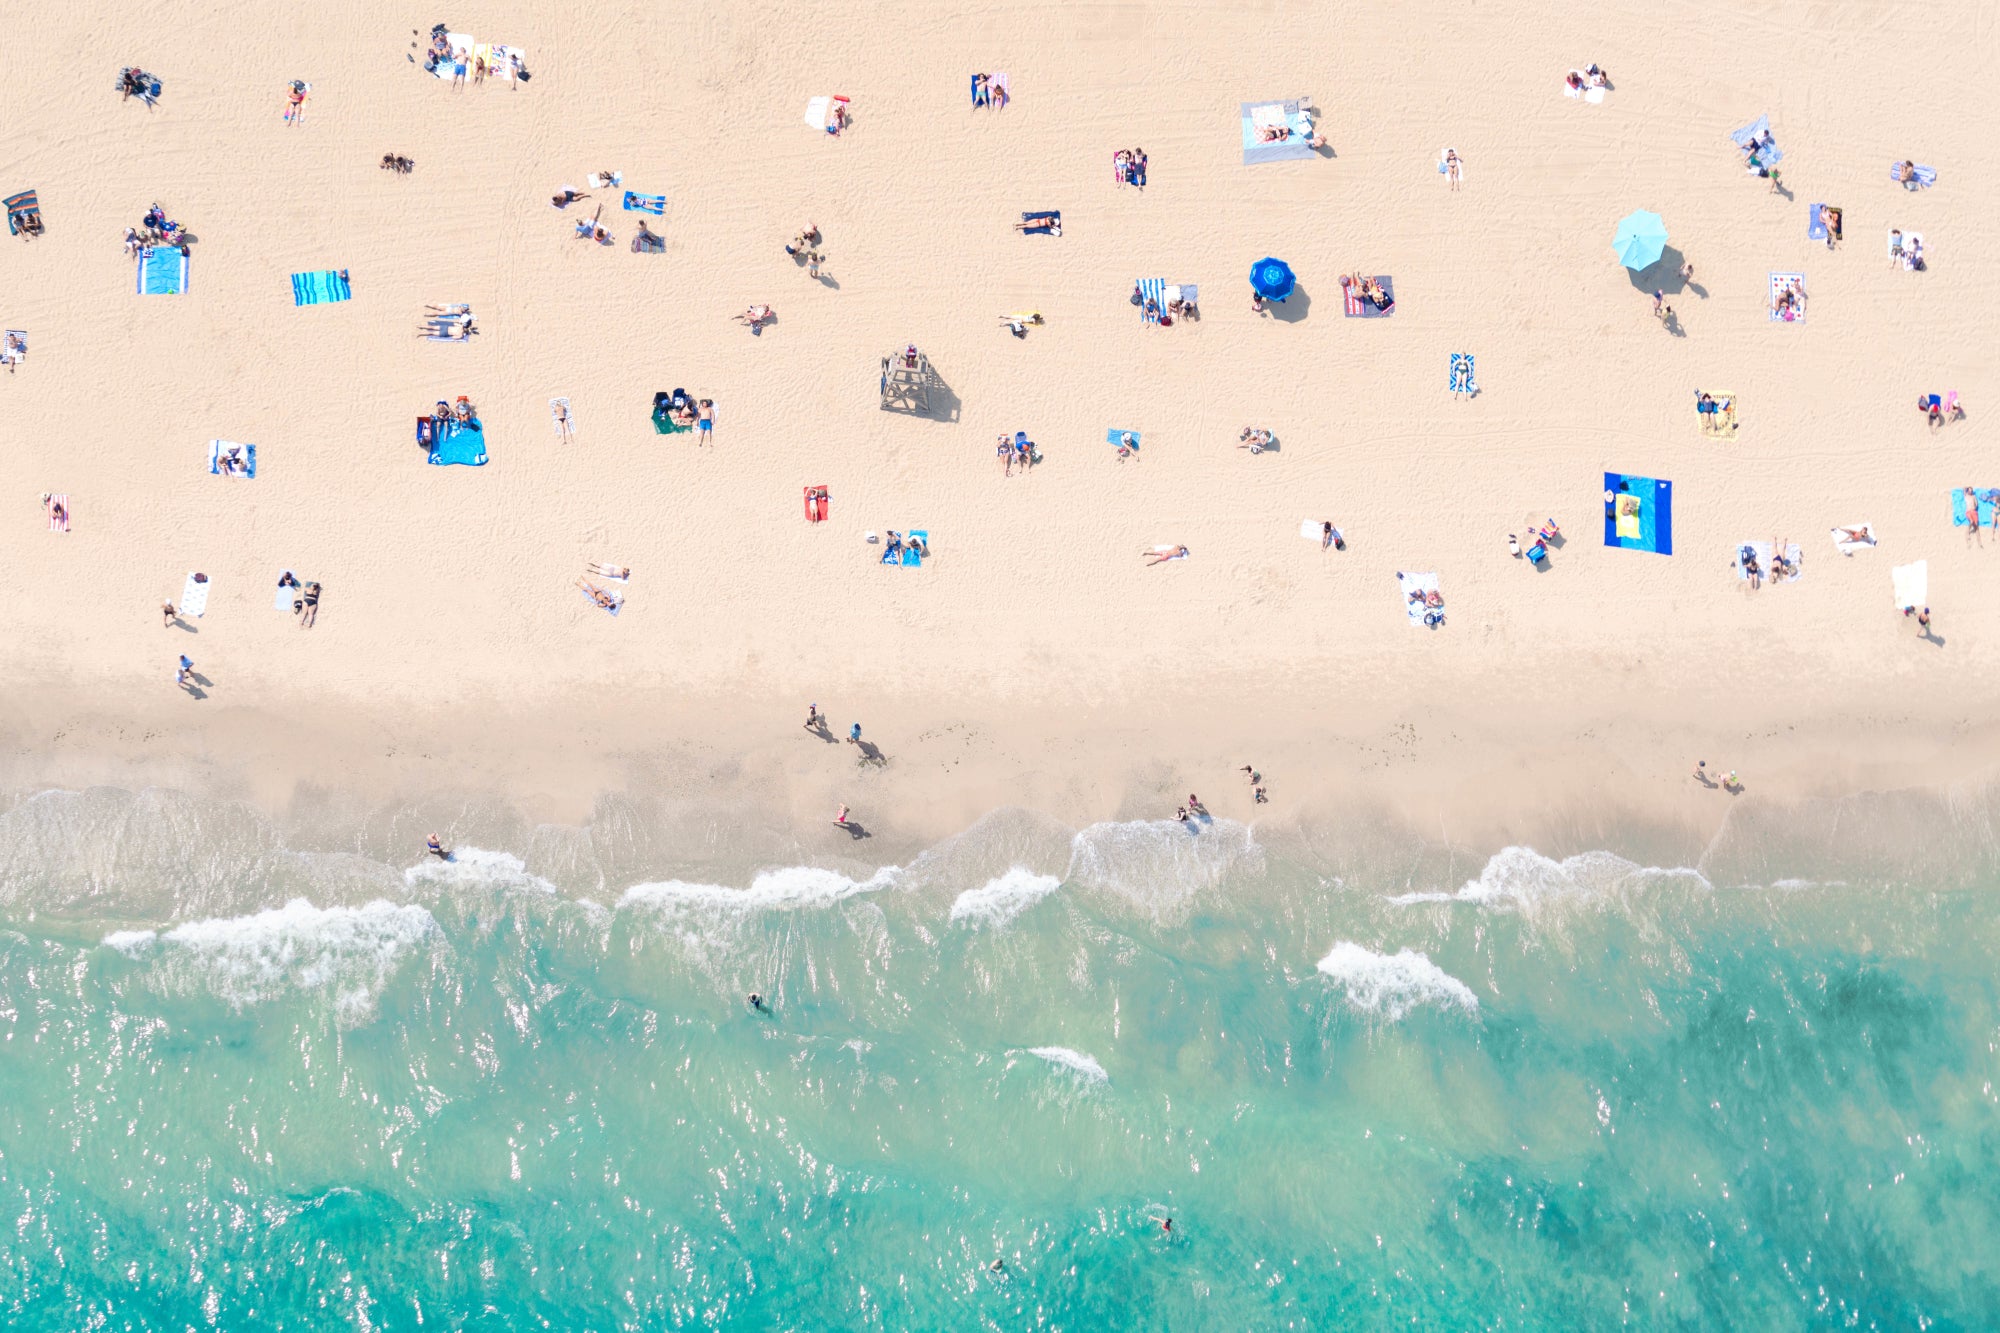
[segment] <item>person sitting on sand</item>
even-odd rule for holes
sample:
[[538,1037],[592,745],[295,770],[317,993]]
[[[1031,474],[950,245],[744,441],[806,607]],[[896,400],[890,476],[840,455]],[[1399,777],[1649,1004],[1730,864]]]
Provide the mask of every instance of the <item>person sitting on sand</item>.
[[1906,160],[1898,166],[1896,178],[1898,182],[1908,186],[1916,181],[1914,161]]
[[571,187],[565,187],[552,197],[552,206],[560,210],[567,207],[571,203],[590,197],[587,193],[577,191]]
[[734,317],[737,322],[741,322],[754,328],[774,317],[773,309],[767,305],[760,304],[751,306],[744,312]]
[[929,558],[930,554],[926,541],[920,536],[913,534],[906,541],[907,548],[916,551],[921,558]]
[[1744,545],[1738,553],[1743,574],[1748,581],[1752,591],[1760,590],[1763,576],[1761,568],[1753,548]]
[[903,536],[894,530],[889,530],[887,534],[887,541],[884,558],[886,563],[888,557],[899,556],[904,548]]

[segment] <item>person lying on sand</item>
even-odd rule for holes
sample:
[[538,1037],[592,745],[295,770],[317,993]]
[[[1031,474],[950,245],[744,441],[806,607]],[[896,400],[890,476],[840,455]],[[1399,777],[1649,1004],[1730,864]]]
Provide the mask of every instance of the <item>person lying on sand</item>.
[[621,580],[629,579],[631,571],[630,567],[620,566],[613,566],[593,561],[587,565],[589,572],[594,575],[605,578]]
[[1147,565],[1152,566],[1179,558],[1186,557],[1189,553],[1188,547],[1181,545],[1168,550],[1155,548],[1148,548],[1142,553],[1148,556]]

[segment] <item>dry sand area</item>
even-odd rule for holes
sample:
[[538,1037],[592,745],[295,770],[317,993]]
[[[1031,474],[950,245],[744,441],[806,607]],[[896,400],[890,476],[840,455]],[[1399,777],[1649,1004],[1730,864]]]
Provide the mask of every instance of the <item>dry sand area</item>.
[[[568,6],[485,0],[459,10],[79,3],[0,14],[0,193],[38,190],[48,234],[0,240],[0,325],[30,332],[28,361],[0,381],[0,578],[17,755],[52,746],[76,712],[205,747],[273,723],[381,738],[398,723],[522,734],[609,712],[620,735],[795,733],[806,700],[870,726],[914,765],[919,734],[954,721],[1008,738],[985,761],[997,786],[1055,735],[1102,727],[1099,766],[1258,736],[1308,762],[1313,728],[1357,738],[1442,716],[1493,752],[1594,742],[1683,779],[1682,736],[1760,738],[1818,725],[1826,744],[1902,725],[1958,734],[1993,712],[2000,543],[1952,527],[1950,488],[2000,485],[1993,362],[2000,169],[1982,103],[2000,52],[1994,7],[1693,4]],[[666,200],[663,255],[633,254],[634,215],[598,190],[616,245],[580,242],[549,196],[603,166]],[[1657,210],[1696,275],[1666,328],[1609,245],[1620,216]],[[1603,545],[1604,470],[1671,479],[1677,494],[1671,557]],[[409,60],[435,23],[525,49],[530,82],[454,89]],[[1332,151],[1312,161],[1242,164],[1238,103],[1308,95]],[[120,239],[156,199],[195,235],[186,294],[139,296]],[[413,418],[459,393],[479,405],[491,456],[484,468],[426,466]],[[949,420],[886,414],[876,398],[881,355],[918,344],[948,386]],[[1730,569],[1735,543],[1777,537],[1802,546],[1804,578],[1751,593]],[[713,447],[651,429],[652,393],[682,385],[719,407]],[[1127,296],[1144,277],[1199,284],[1202,319],[1146,328]],[[1727,133],[1766,112],[1783,151],[1781,195],[1745,172]],[[1922,640],[1892,606],[1890,567],[1926,558],[1936,637]],[[1301,285],[1278,319],[1252,313],[1246,275],[1261,255],[1288,259]],[[605,616],[572,586],[593,558],[635,570],[622,615]],[[1393,275],[1392,319],[1342,318],[1341,272]],[[466,347],[416,338],[425,302],[470,302],[482,332]],[[1558,517],[1569,538],[1540,573],[1505,551],[1531,513]],[[881,568],[864,531],[927,529],[934,557],[921,569]],[[1438,572],[1447,624],[1413,632],[1396,571]],[[162,630],[158,608],[194,569],[211,575],[213,597],[194,629]],[[271,607],[281,566],[324,583],[315,629]],[[295,308],[289,273],[346,268],[352,301]],[[1767,273],[1805,273],[1809,318],[1792,326],[1767,318]],[[780,248],[808,219],[820,224],[831,282],[815,283]],[[1737,438],[1699,434],[1695,390],[1738,395]],[[209,476],[211,437],[257,444],[256,480]],[[855,123],[836,140],[802,123],[812,95],[849,96]],[[1600,106],[1562,97],[1563,72],[1596,60],[1615,84]],[[1018,428],[1045,456],[1030,475],[1002,476],[993,444]],[[1014,99],[1003,111],[970,108],[968,75],[1007,70]],[[1913,400],[1956,389],[1969,415],[1933,434]],[[1925,234],[1928,272],[1887,261],[1889,227]],[[1807,239],[1808,203],[1845,209],[1840,249]],[[1118,187],[1110,156],[1139,145],[1151,160],[1146,190]],[[158,106],[118,98],[123,63],[160,76]],[[1027,209],[1061,209],[1063,236],[1023,237],[1010,224]],[[1904,157],[1936,167],[1937,187],[1909,194],[1888,173]],[[1448,355],[1476,354],[1480,395],[1448,393]],[[1828,529],[1866,520],[1881,545],[1844,557]],[[1298,530],[1321,517],[1341,525],[1349,550],[1325,554]],[[1234,445],[1246,424],[1273,430],[1282,447],[1254,458]],[[41,493],[71,496],[72,532],[48,532]],[[280,116],[290,79],[313,84],[303,124]],[[801,487],[830,487],[830,521],[803,520]],[[182,651],[209,683],[198,700],[171,683]],[[759,337],[730,318],[754,301],[779,313]],[[1026,308],[1048,319],[1017,340],[995,316]],[[1192,558],[1148,569],[1140,550],[1185,542]],[[1119,462],[1109,427],[1142,432],[1140,460]],[[1446,144],[1467,163],[1459,193],[1435,171]],[[557,439],[547,400],[572,401],[576,438]],[[93,744],[139,743],[105,720]]]

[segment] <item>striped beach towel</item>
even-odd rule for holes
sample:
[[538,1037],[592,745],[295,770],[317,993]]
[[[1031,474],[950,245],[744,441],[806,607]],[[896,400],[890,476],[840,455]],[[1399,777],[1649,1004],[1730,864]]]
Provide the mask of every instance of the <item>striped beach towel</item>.
[[53,532],[66,533],[70,531],[69,495],[65,494],[52,494],[44,497],[44,504],[48,517],[49,530]]
[[[1159,317],[1165,306],[1165,283],[1163,279],[1139,279],[1137,285],[1141,301],[1142,316],[1146,324],[1157,324]],[[1147,310],[1147,302],[1151,302],[1151,310]]]

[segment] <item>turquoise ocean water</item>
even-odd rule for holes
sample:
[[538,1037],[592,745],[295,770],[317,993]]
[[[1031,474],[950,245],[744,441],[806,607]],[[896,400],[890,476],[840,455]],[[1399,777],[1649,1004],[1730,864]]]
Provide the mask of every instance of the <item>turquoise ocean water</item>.
[[708,852],[687,875],[619,817],[411,868],[421,829],[372,827],[333,846],[167,793],[38,795],[0,817],[0,1312],[7,1329],[625,1329],[1988,1328],[2000,1326],[2000,1008],[1990,807],[1920,815],[1962,839],[1904,867],[1877,832],[1772,843],[1752,819],[1693,868],[1651,868],[1604,850],[1556,860],[1520,847],[1455,857],[1332,833],[1126,822],[1076,830],[1002,811],[896,869],[816,868]]

